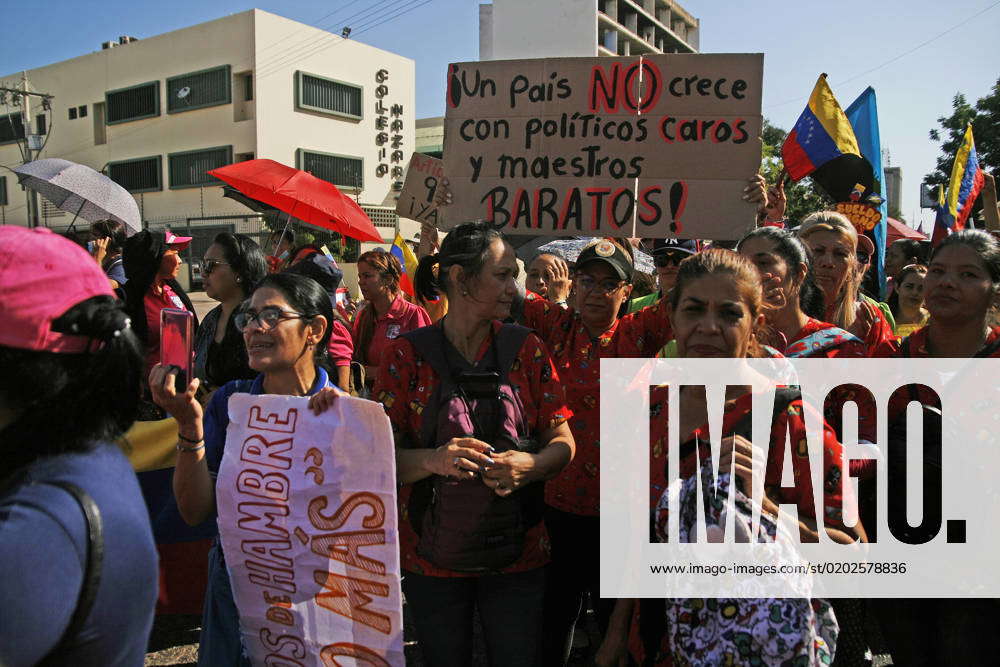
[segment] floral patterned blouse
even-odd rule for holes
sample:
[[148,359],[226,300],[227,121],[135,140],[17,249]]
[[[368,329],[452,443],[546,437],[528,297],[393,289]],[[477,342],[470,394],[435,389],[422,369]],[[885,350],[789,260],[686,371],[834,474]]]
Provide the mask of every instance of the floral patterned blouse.
[[[397,446],[419,441],[423,421],[422,413],[440,380],[429,363],[425,362],[406,338],[398,338],[389,342],[382,357],[372,396],[383,405],[391,422]],[[566,393],[546,348],[537,335],[528,334],[508,375],[512,388],[519,393],[525,412],[525,420],[539,434],[568,420],[572,414],[566,406]],[[399,532],[402,569],[427,576],[457,577],[477,575],[437,567],[416,554],[418,537],[409,520],[408,507],[413,484],[403,484],[398,494]],[[548,540],[543,521],[528,530],[523,555],[513,564],[501,571],[505,573],[525,571],[545,565],[549,558]],[[489,351],[493,337],[502,325],[494,321],[491,332],[484,340],[476,356],[477,362]]]
[[652,358],[673,336],[665,305],[661,302],[620,318],[606,331],[596,338],[592,338],[581,320],[580,314],[573,309],[565,309],[529,292],[525,305],[525,325],[534,329],[548,346],[557,370],[565,385],[568,404],[574,414],[569,423],[576,445],[576,456],[561,473],[546,483],[545,500],[548,505],[564,512],[588,516],[599,516],[600,400],[600,358]]

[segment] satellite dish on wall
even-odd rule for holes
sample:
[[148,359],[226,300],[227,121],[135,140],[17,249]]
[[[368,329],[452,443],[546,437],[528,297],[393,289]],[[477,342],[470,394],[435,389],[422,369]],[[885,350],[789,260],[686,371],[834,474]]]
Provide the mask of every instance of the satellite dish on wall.
[[178,99],[184,100],[190,95],[191,91],[190,87],[186,86],[179,89],[176,94]]

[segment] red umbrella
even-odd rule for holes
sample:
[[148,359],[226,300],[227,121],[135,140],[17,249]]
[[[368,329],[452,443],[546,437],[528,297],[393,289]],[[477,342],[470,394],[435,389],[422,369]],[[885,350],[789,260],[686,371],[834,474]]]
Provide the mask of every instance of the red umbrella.
[[890,245],[897,240],[905,238],[909,239],[926,240],[927,238],[924,234],[893,218],[889,217],[888,222],[886,244]]
[[295,169],[269,159],[257,159],[237,163],[211,170],[207,173],[229,184],[248,197],[262,202],[303,221],[363,241],[384,242],[374,225],[357,203],[342,193],[332,184],[303,171]]

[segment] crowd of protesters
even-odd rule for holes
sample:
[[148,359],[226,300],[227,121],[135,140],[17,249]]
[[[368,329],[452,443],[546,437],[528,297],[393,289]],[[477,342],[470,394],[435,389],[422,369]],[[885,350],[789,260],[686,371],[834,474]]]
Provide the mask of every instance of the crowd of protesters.
[[[191,238],[147,230],[126,238],[121,224],[101,221],[79,245],[46,231],[0,227],[0,443],[6,464],[0,482],[0,559],[10,615],[0,622],[0,664],[140,664],[156,598],[156,554],[138,485],[115,441],[137,420],[175,419],[178,428],[173,493],[182,518],[193,526],[215,518],[215,480],[226,444],[229,399],[235,392],[305,396],[318,414],[348,392],[381,402],[391,422],[397,453],[402,583],[426,664],[446,667],[473,664],[474,618],[478,617],[491,666],[566,665],[581,612],[591,605],[603,641],[591,648],[596,664],[865,664],[865,623],[876,622],[897,664],[983,664],[997,601],[896,600],[882,604],[800,599],[614,601],[600,598],[600,359],[629,357],[816,358],[1000,356],[1000,327],[991,326],[1000,285],[1000,245],[982,230],[954,233],[932,250],[911,240],[893,243],[886,255],[888,303],[864,290],[874,244],[840,213],[825,211],[808,216],[795,231],[765,224],[735,242],[593,239],[572,263],[558,252],[542,252],[519,260],[507,240],[487,223],[463,223],[446,234],[438,249],[424,242],[411,296],[402,291],[403,268],[395,255],[378,249],[362,254],[357,263],[361,308],[338,307],[343,271],[317,245],[296,246],[293,232],[280,229],[263,248],[246,235],[219,233],[203,255],[204,290],[218,305],[195,325],[193,377],[187,387],[175,387],[176,368],[160,365],[160,311],[195,309],[176,278]],[[248,665],[224,556],[217,539],[211,551],[199,653],[199,665]],[[780,503],[799,504],[801,535],[814,539],[820,526],[842,543],[867,540],[863,524],[844,525],[838,480],[825,479],[823,515],[813,516],[811,487],[799,495],[766,478],[762,510],[773,518]],[[753,396],[738,386],[727,399],[721,460],[734,463],[734,485],[750,489],[752,445],[745,424]],[[654,534],[666,535],[667,393],[652,392],[650,511]],[[685,401],[680,416],[681,478],[692,478],[707,452],[703,394]],[[767,221],[783,217],[783,198],[756,176],[743,193]],[[648,295],[634,296],[636,250],[651,251],[658,285]],[[823,431],[825,469],[839,471],[843,454],[838,422],[828,415]],[[771,438],[805,432],[802,401],[789,398]],[[861,406],[860,443],[874,448],[873,416]],[[94,559],[94,512],[103,519],[102,558]],[[774,630],[754,635],[726,632],[734,615],[743,626]],[[48,585],[56,575],[78,596],[58,594]],[[770,520],[759,527],[773,538],[778,522]],[[855,471],[864,483],[874,472],[862,465]]]

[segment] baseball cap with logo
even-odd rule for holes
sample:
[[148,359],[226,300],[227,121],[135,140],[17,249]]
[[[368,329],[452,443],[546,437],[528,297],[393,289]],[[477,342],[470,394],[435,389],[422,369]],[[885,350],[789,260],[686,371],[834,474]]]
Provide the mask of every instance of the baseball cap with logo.
[[164,230],[165,236],[165,244],[170,247],[177,250],[183,250],[188,247],[193,237],[183,236],[178,236],[168,229]]
[[579,268],[588,263],[595,261],[602,261],[609,265],[617,274],[621,280],[630,281],[633,273],[633,263],[629,255],[619,244],[607,239],[600,239],[585,247],[580,253],[576,261],[576,267]]
[[74,306],[95,296],[113,296],[108,279],[92,257],[78,245],[43,228],[30,229],[12,225],[0,226],[0,337],[0,346],[22,349],[70,354],[86,352],[93,341],[90,337],[54,330],[54,322]]
[[668,252],[679,252],[692,255],[698,252],[698,244],[696,240],[686,239],[667,238],[665,239],[654,239],[652,254],[655,255]]

